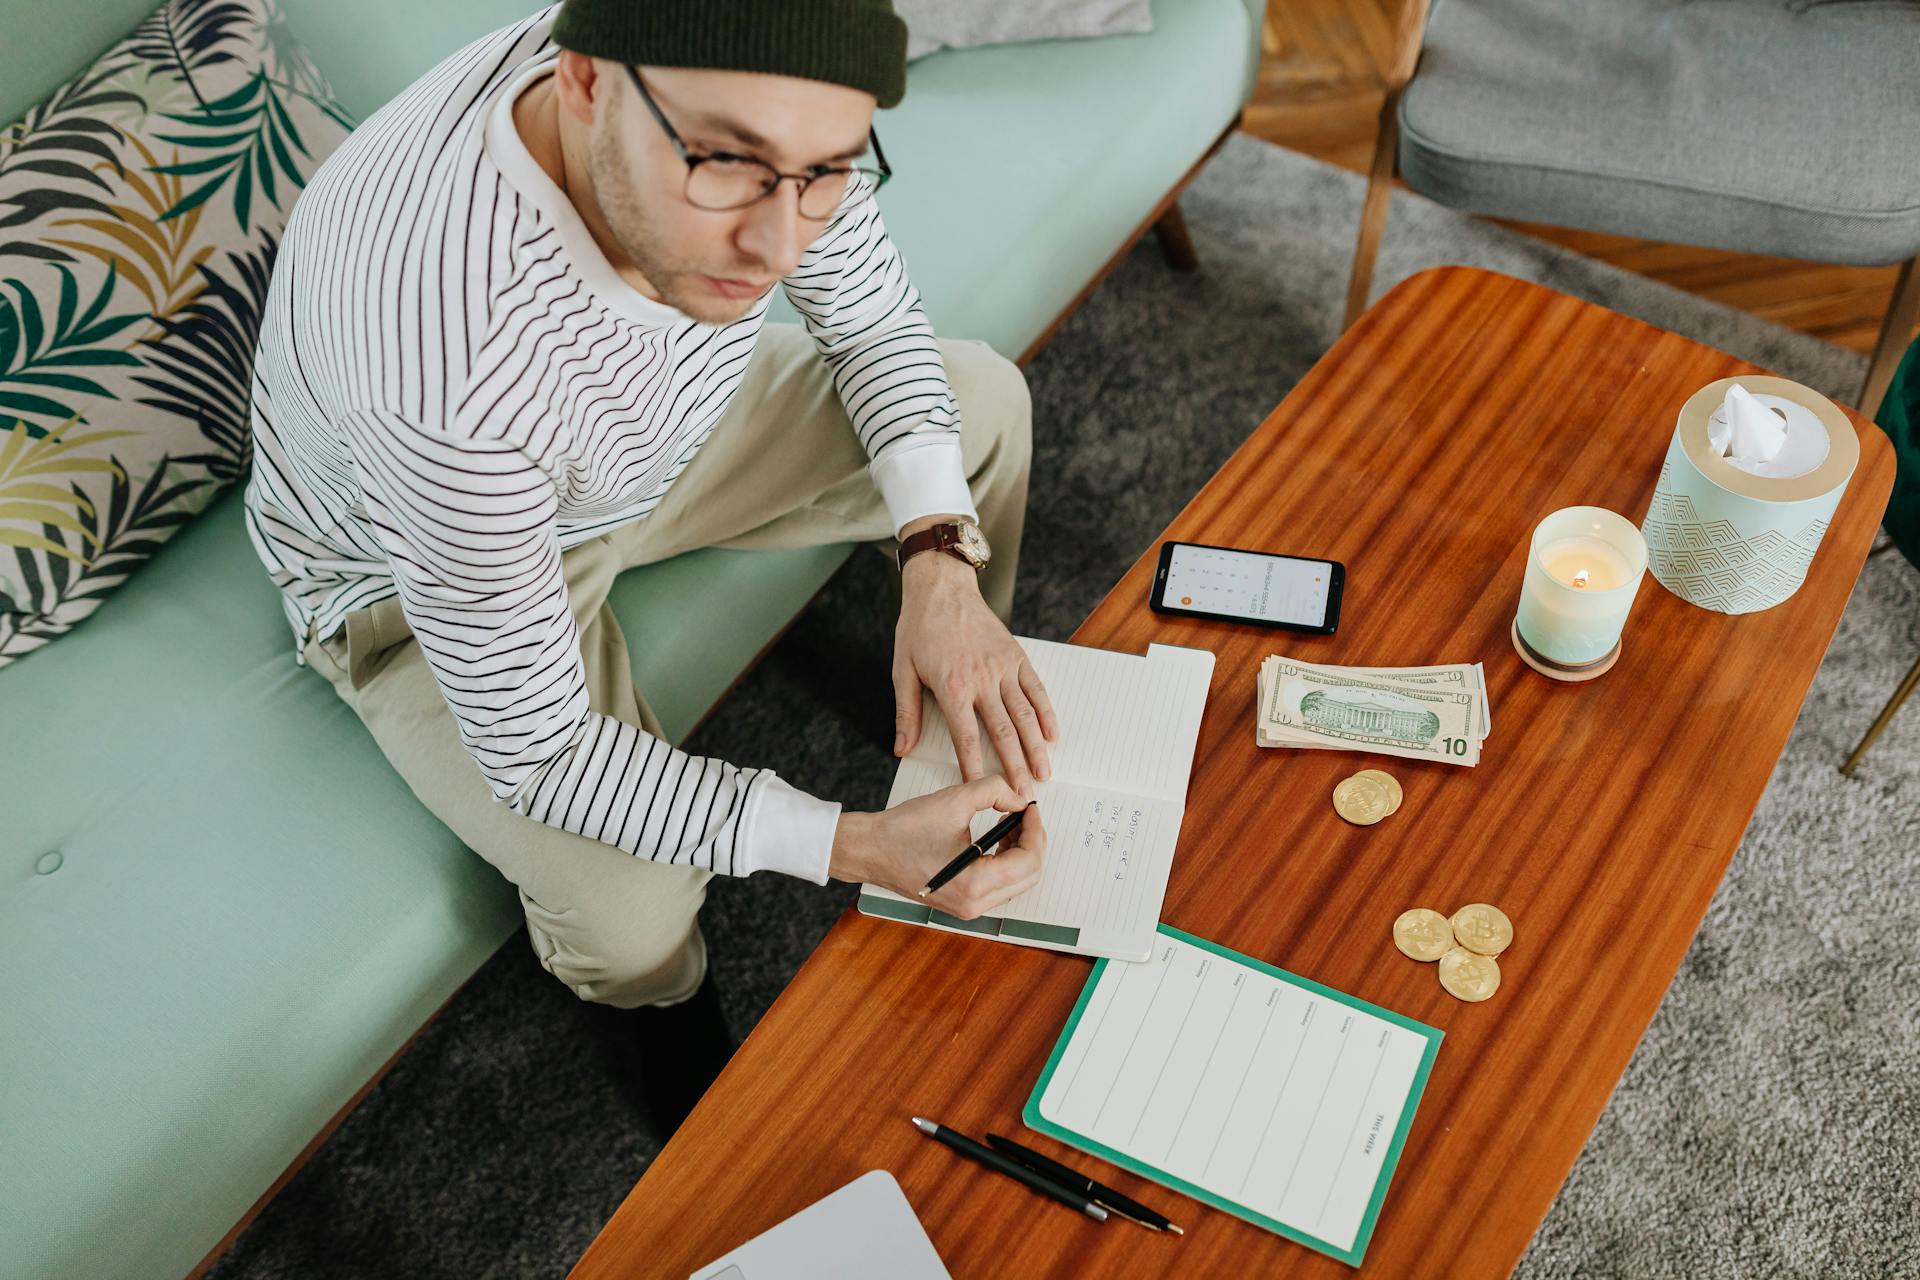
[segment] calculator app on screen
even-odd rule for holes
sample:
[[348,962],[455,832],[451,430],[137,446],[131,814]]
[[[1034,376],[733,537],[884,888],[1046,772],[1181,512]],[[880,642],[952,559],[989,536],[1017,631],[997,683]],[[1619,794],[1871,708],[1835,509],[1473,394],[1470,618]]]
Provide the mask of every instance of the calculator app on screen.
[[1172,548],[1161,598],[1167,606],[1283,624],[1319,626],[1326,620],[1331,566],[1326,562],[1199,546],[1177,545]]

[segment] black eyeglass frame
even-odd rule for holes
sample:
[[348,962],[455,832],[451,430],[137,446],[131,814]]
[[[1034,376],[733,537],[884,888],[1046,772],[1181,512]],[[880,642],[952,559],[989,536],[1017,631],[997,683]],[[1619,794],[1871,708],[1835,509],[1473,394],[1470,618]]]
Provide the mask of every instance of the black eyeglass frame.
[[[837,174],[859,174],[871,179],[876,190],[892,177],[892,171],[884,155],[876,130],[870,126],[869,138],[879,169],[862,166],[824,167],[813,173],[786,174],[755,157],[726,152],[702,155],[691,152],[645,86],[633,64],[622,64],[643,101],[687,167],[687,187],[683,187],[683,195],[694,207],[716,212],[744,208],[772,195],[782,181],[792,180],[798,182],[797,197],[803,198],[808,187],[816,180]],[[740,204],[714,209],[693,202],[686,192],[699,165],[720,158],[756,164],[773,177],[763,187],[759,195]],[[802,212],[800,216],[814,222],[827,222],[833,214],[817,218]]]

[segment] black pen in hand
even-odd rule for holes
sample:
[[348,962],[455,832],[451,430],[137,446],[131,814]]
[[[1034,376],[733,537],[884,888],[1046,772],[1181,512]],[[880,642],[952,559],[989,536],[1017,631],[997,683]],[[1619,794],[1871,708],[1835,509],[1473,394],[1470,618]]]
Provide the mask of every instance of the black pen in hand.
[[961,1154],[1022,1183],[1033,1190],[1057,1200],[1099,1221],[1106,1221],[1108,1211],[1088,1197],[1058,1184],[1051,1179],[1010,1159],[988,1147],[937,1123],[915,1116],[911,1121],[921,1132]]
[[1004,839],[1019,826],[1028,809],[1035,807],[1036,802],[1029,802],[1023,809],[1007,815],[950,861],[919,891],[918,896],[924,898],[937,891],[967,868],[978,858],[991,852],[994,846]]

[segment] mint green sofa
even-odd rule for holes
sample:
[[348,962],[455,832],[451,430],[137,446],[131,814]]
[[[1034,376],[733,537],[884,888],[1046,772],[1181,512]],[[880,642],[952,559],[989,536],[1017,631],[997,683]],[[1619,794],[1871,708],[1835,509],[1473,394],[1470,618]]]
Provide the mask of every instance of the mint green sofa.
[[[187,528],[76,631],[0,672],[0,815],[0,1277],[179,1277],[200,1265],[313,1140],[522,921],[512,888],[421,807],[324,680],[296,666],[277,598],[245,537],[236,490]],[[897,173],[881,203],[938,330],[1020,356],[1042,337],[1235,119],[1252,88],[1264,0],[1158,0],[1153,34],[944,52],[913,63],[906,103],[877,121]],[[788,553],[699,552],[624,575],[611,597],[633,640],[635,675],[675,739],[683,738],[846,557],[848,547]],[[527,0],[281,0],[289,22],[360,118],[460,44],[531,10]],[[14,120],[144,17],[157,0],[0,0],[0,123]]]

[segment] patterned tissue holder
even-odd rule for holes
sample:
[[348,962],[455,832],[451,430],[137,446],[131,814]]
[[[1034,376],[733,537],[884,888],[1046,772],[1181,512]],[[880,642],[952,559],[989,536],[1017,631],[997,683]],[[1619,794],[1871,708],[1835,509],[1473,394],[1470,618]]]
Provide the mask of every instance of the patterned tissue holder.
[[[1717,380],[1694,393],[1682,407],[1651,505],[1642,527],[1648,549],[1648,567],[1654,577],[1677,596],[1702,608],[1726,614],[1754,613],[1785,601],[1799,589],[1859,458],[1858,436],[1844,413],[1826,397],[1798,383],[1778,377],[1753,375]],[[1709,424],[1735,382],[1789,419],[1789,431],[1824,430],[1828,439],[1824,458],[1806,474],[1782,478],[1751,474],[1718,455],[1709,442]]]

